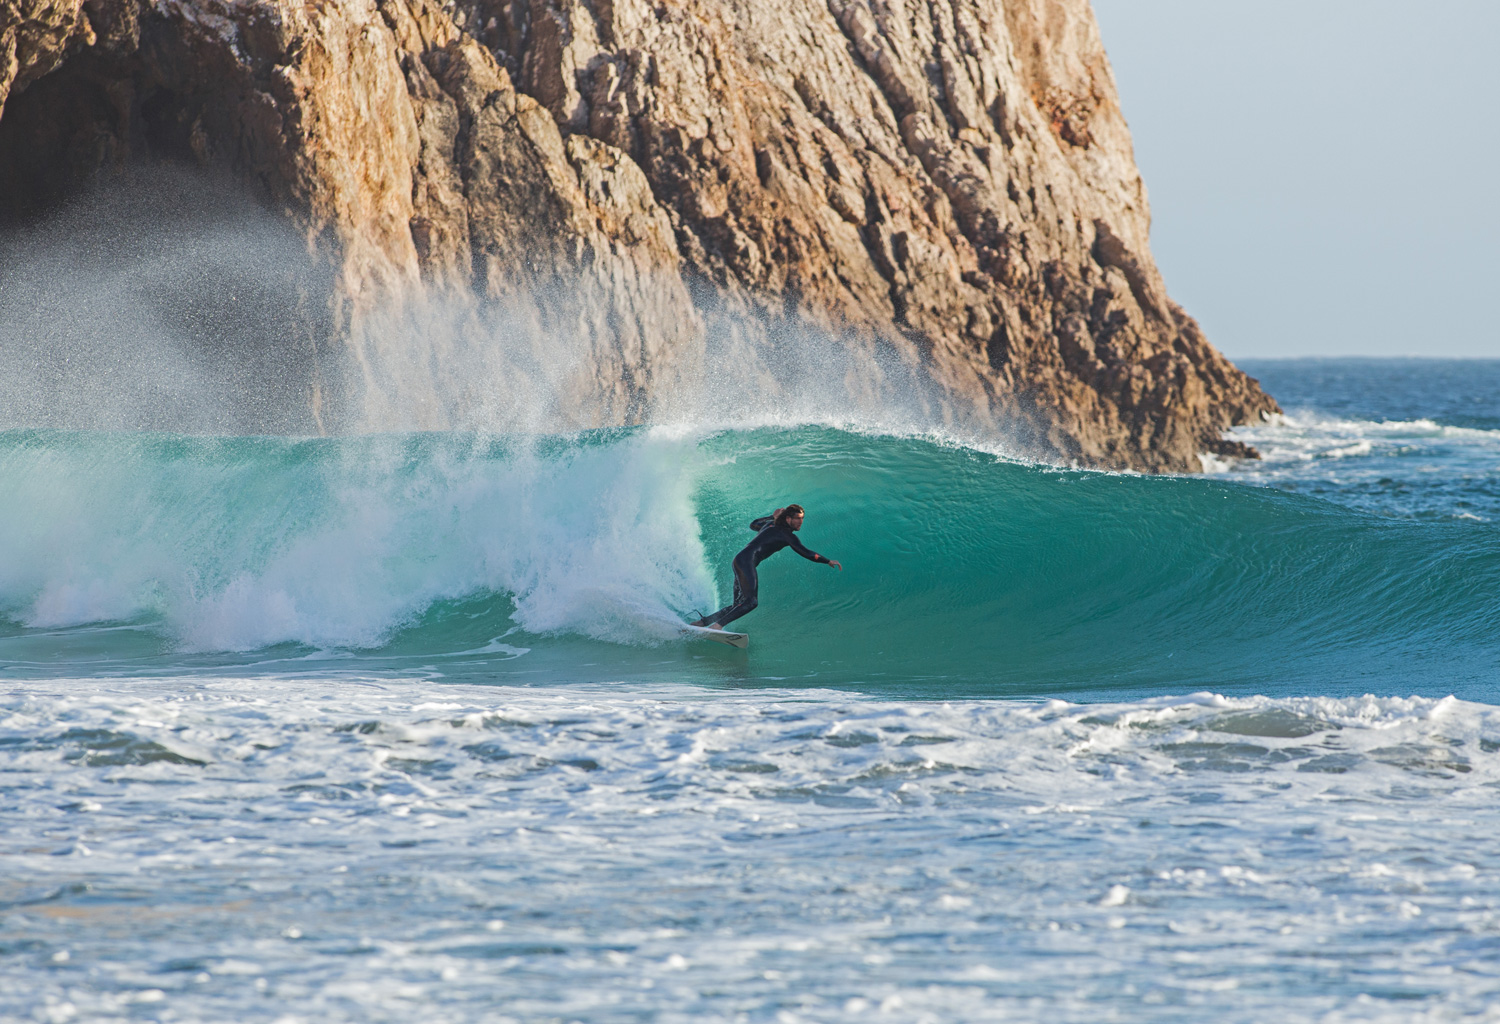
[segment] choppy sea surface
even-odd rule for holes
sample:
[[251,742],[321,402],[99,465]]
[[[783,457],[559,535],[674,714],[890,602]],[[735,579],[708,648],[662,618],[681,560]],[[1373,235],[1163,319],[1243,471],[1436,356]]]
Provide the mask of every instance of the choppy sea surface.
[[[0,1019],[56,1021],[970,1021],[1434,1021],[1500,1018],[1500,363],[1406,360],[1249,363],[1287,415],[1237,432],[1266,456],[1186,479],[1078,472],[1033,465],[947,438],[822,423],[679,426],[540,437],[421,434],[315,440],[12,429],[0,441]],[[748,652],[681,637],[681,618],[719,605],[748,519],[794,499],[808,506],[807,544],[844,562],[843,574],[782,554],[766,564]]]

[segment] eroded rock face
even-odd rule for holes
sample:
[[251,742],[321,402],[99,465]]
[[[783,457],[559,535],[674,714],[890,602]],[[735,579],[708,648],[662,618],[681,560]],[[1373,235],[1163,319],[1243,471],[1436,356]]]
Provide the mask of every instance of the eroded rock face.
[[[141,150],[230,167],[300,222],[341,268],[341,324],[354,348],[380,343],[359,325],[368,311],[437,294],[472,302],[529,296],[537,317],[578,339],[599,422],[636,418],[661,374],[703,331],[688,284],[711,281],[717,302],[739,303],[766,318],[803,317],[902,349],[940,384],[951,420],[999,428],[1042,457],[1101,466],[1192,471],[1200,451],[1244,455],[1220,439],[1223,428],[1275,409],[1275,403],[1209,345],[1195,323],[1171,301],[1148,251],[1149,210],[1088,0],[494,0],[439,6],[426,0],[342,0],[313,7],[280,0],[159,0],[151,5],[95,0],[68,19],[55,0],[0,0],[0,40],[15,53],[11,104],[0,121],[0,189],[35,202]],[[15,25],[58,25],[49,35]]]
[[80,0],[3,0],[0,4],[0,114],[11,91],[22,89],[58,66],[75,43],[88,47],[97,41]]

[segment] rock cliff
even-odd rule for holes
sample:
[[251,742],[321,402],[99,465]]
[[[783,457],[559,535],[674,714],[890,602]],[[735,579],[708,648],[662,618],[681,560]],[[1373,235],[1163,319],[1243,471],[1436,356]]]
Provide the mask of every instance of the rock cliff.
[[339,269],[331,345],[378,346],[369,319],[432,294],[478,305],[523,296],[539,322],[576,340],[581,388],[596,391],[589,420],[620,423],[639,418],[669,368],[702,337],[706,307],[752,310],[758,322],[811,321],[850,340],[891,346],[936,381],[949,420],[994,427],[1040,457],[1097,466],[1194,471],[1200,452],[1248,455],[1221,431],[1275,409],[1274,402],[1208,344],[1197,324],[1171,300],[1148,251],[1149,207],[1088,0],[459,0],[442,5],[430,0],[0,0],[0,219],[35,217],[104,169],[142,160],[178,160],[227,169],[296,222]]

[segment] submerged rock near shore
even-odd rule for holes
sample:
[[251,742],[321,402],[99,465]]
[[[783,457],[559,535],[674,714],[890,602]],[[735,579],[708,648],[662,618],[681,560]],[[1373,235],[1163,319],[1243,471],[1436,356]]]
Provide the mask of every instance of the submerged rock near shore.
[[477,306],[526,296],[539,323],[574,340],[594,423],[633,422],[726,308],[757,324],[813,323],[857,345],[884,346],[935,381],[944,420],[996,428],[1036,457],[1082,465],[1160,471],[1198,470],[1200,453],[1253,455],[1221,432],[1275,410],[1275,402],[1209,344],[1196,323],[1170,299],[1148,249],[1149,206],[1088,0],[464,0],[440,5],[429,0],[0,0],[0,217],[12,223],[40,215],[101,173],[145,161],[178,161],[227,171],[292,220],[338,270],[325,346],[351,346],[369,366],[370,319],[428,295]]

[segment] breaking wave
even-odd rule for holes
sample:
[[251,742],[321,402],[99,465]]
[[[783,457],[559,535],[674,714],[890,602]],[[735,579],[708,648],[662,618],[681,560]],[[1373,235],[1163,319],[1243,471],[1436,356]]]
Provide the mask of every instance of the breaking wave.
[[[1405,522],[1300,495],[1218,481],[1063,471],[1018,463],[940,439],[806,426],[731,430],[647,428],[548,436],[412,434],[323,440],[14,430],[0,436],[0,651],[8,674],[275,670],[390,672],[534,682],[649,679],[850,686],[932,694],[1141,694],[1187,688],[1403,692],[1490,697],[1500,634],[1500,546],[1489,522]],[[762,566],[762,606],[742,623],[753,639],[747,655],[681,637],[678,624],[726,596],[729,558],[748,537],[746,520],[793,499],[810,507],[805,542],[845,562],[842,575],[785,554]]]

